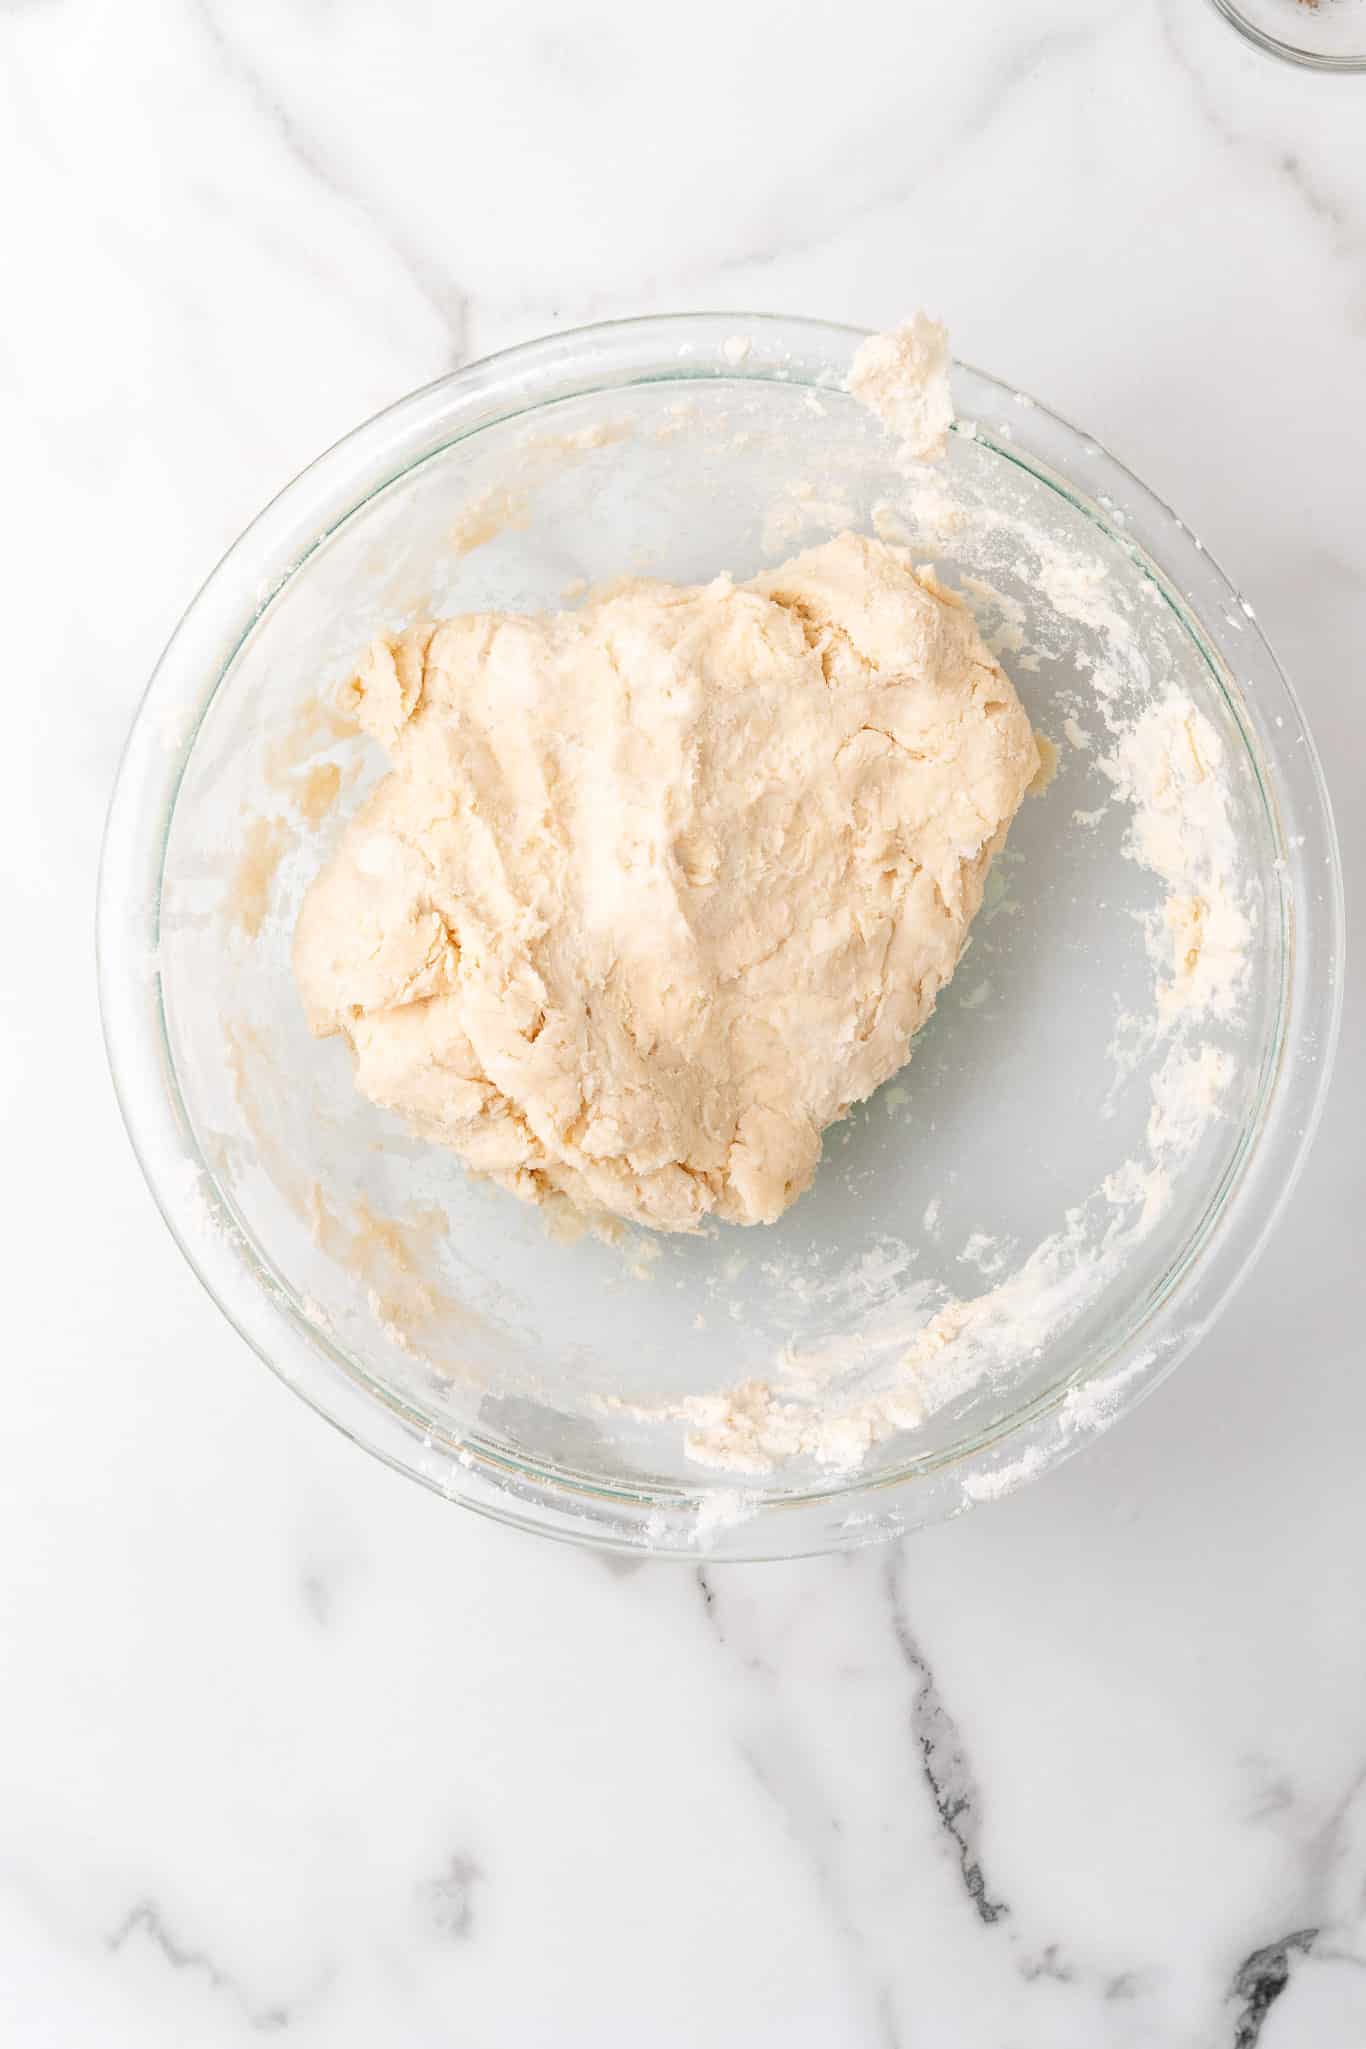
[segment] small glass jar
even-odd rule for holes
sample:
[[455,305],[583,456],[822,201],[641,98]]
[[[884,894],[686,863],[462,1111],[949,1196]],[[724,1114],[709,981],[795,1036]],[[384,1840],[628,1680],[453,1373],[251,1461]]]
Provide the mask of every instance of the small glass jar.
[[1252,43],[1283,59],[1323,71],[1366,71],[1366,0],[1213,0],[1221,13]]

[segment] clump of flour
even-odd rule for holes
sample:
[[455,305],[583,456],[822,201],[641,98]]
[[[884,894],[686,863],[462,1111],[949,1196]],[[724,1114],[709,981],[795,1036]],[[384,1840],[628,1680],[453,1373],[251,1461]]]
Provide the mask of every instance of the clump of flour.
[[903,455],[913,462],[931,462],[943,457],[954,413],[949,381],[949,357],[947,328],[918,311],[898,329],[866,338],[854,355],[848,379],[849,392],[872,411],[899,441]]
[[1181,1014],[1227,1017],[1233,1009],[1245,979],[1251,926],[1229,881],[1236,871],[1237,845],[1217,771],[1222,749],[1209,721],[1183,696],[1173,692],[1124,727],[1112,752],[1099,765],[1133,813],[1125,852],[1161,879],[1168,891],[1161,913],[1148,924],[1149,949],[1158,970],[1159,1013],[1169,1019]]

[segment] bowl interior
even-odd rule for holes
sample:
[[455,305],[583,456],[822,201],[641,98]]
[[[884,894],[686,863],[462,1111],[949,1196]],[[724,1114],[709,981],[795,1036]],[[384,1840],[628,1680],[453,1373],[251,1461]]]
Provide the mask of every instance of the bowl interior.
[[[998,1438],[1088,1375],[1137,1355],[1146,1323],[1199,1253],[1253,1138],[1278,1056],[1288,968],[1281,834],[1256,741],[1214,639],[1129,536],[1121,509],[1094,502],[1017,446],[1003,394],[965,374],[957,396],[976,429],[955,434],[943,473],[905,473],[882,430],[838,388],[772,368],[696,377],[684,361],[673,374],[510,409],[377,482],[284,577],[225,666],[188,751],[166,834],[158,946],[170,1086],[251,1262],[330,1365],[439,1445],[599,1497],[653,1501],[715,1485],[742,1489],[751,1506],[928,1471]],[[906,540],[969,598],[1060,766],[1018,818],[963,963],[903,1073],[830,1133],[815,1187],[774,1227],[669,1238],[631,1230],[608,1243],[480,1183],[355,1092],[344,1047],[308,1035],[290,976],[290,937],[302,892],[382,761],[335,713],[335,693],[368,638],[428,613],[557,607],[622,574],[688,581],[752,572],[848,525]],[[1148,710],[1194,707],[1227,826],[1214,865],[1250,941],[1236,1003],[1175,1022],[1160,1013],[1170,882],[1136,856],[1135,813],[1113,766],[1118,737]],[[871,1444],[856,1475],[805,1455],[760,1471],[699,1466],[686,1419],[657,1412],[754,1381],[854,1417],[918,1357],[922,1421]],[[1196,1059],[1219,1077],[1208,1113],[1153,1130],[1176,1065]]]

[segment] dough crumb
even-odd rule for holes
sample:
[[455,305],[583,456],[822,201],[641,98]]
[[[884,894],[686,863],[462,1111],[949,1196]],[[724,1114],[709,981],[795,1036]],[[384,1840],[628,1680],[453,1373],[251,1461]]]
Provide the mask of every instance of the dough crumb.
[[1049,788],[1057,774],[1060,758],[1059,751],[1055,743],[1042,733],[1035,733],[1035,739],[1040,759],[1040,765],[1029,791],[1029,795],[1041,795]]
[[919,311],[893,332],[869,336],[856,351],[847,383],[851,394],[872,411],[901,443],[904,455],[918,463],[937,461],[944,455],[954,414],[949,378],[949,353],[946,327]]

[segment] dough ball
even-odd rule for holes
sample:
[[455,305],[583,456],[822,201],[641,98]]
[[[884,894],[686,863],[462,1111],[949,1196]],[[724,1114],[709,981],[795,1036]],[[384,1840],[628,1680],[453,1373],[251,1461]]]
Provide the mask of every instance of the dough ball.
[[393,769],[358,812],[305,900],[296,934],[295,973],[312,1030],[348,1036],[360,1090],[484,1174],[531,1201],[562,1194],[578,1207],[663,1229],[693,1229],[709,1215],[744,1224],[773,1221],[811,1182],[826,1127],[898,1070],[960,956],[988,870],[1040,761],[1027,716],[962,601],[900,549],[848,533],[742,585],[633,583],[577,611],[544,618],[481,614],[416,626],[369,649],[354,685],[361,722],[389,752]]

